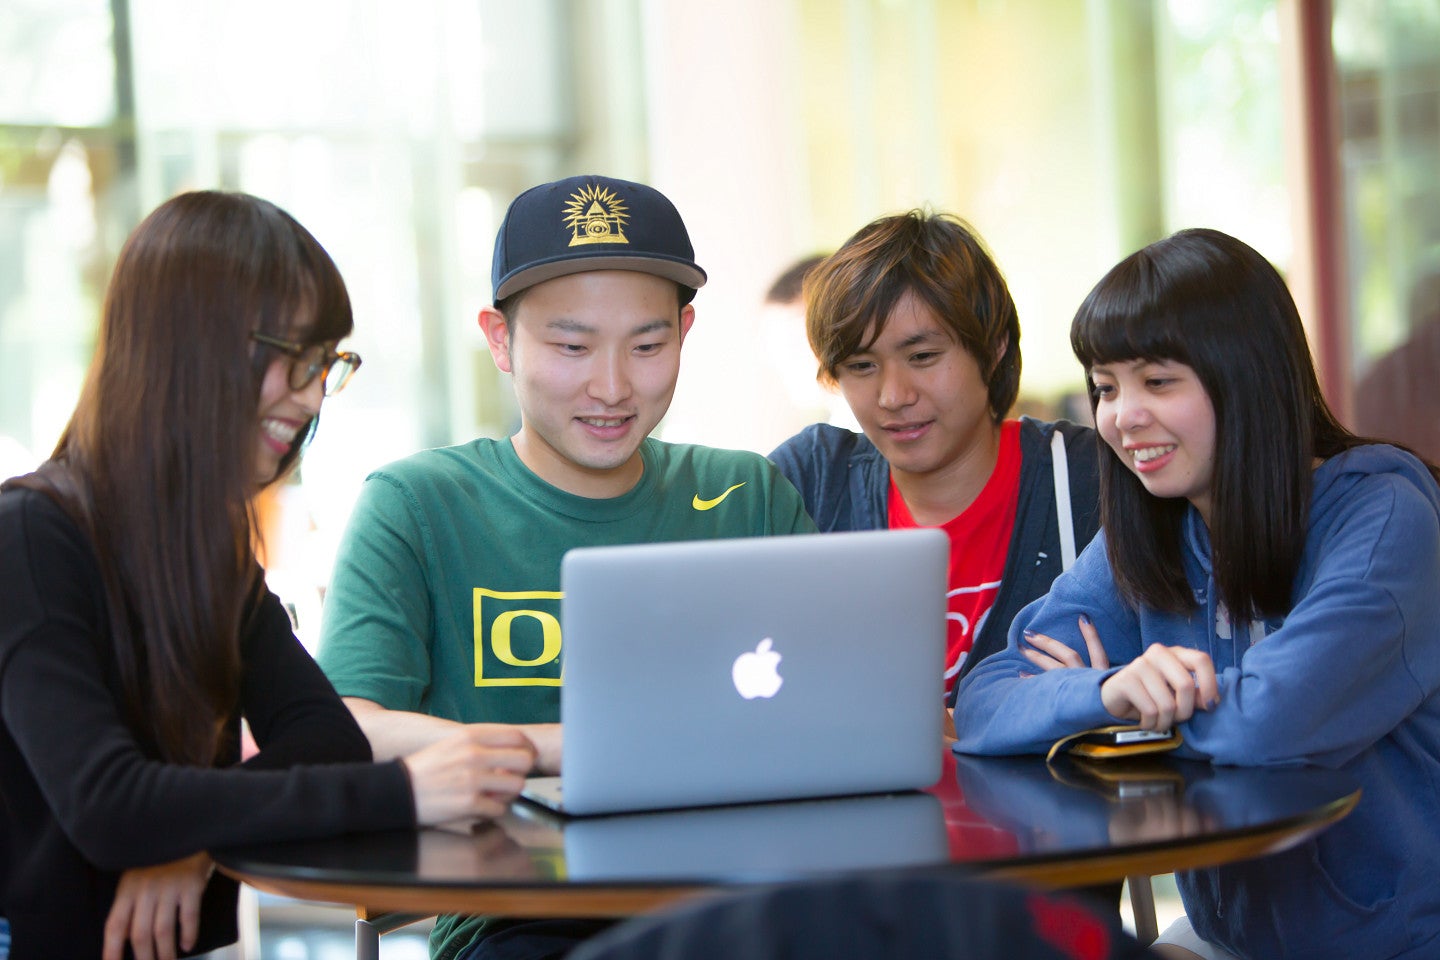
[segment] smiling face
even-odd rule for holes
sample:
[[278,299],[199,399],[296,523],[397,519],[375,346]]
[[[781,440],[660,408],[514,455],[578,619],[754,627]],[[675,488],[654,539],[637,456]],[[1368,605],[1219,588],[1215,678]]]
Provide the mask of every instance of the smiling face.
[[956,342],[931,309],[908,292],[897,301],[877,339],[864,350],[843,360],[836,368],[836,382],[865,434],[885,457],[903,490],[905,478],[945,473],[974,460],[984,464],[985,477],[994,463],[998,429],[988,403],[988,387],[980,362]]
[[318,413],[324,396],[322,378],[317,377],[302,390],[293,390],[290,386],[291,358],[282,354],[271,360],[262,380],[258,414],[256,461],[256,482],[259,487],[275,480],[282,459],[293,447],[297,437],[303,436]]
[[682,340],[695,319],[692,306],[681,307],[675,282],[632,271],[590,271],[544,281],[526,290],[510,319],[488,307],[479,318],[497,367],[511,375],[521,415],[521,430],[511,439],[522,462],[545,481],[570,493],[593,498],[617,497],[632,488],[644,472],[638,448],[668,410],[677,382]]
[[1216,446],[1216,419],[1211,401],[1193,368],[1175,361],[1134,360],[1095,365],[1088,371],[1096,392],[1095,426],[1104,440],[1151,494],[1163,498],[1184,498],[1197,508],[1208,525],[1210,521]]

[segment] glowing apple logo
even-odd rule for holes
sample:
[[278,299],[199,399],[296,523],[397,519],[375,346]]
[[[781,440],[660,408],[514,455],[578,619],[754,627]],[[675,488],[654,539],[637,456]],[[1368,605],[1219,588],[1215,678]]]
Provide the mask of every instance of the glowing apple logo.
[[783,680],[776,668],[783,657],[772,649],[772,639],[768,637],[759,642],[755,651],[741,654],[734,662],[732,669],[732,678],[735,688],[745,699],[766,698],[773,697],[781,687]]

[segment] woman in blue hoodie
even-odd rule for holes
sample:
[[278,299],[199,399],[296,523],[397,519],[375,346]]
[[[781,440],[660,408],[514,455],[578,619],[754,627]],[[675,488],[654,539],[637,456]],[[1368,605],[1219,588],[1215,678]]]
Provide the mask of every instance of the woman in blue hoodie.
[[1187,230],[1145,248],[1114,267],[1085,299],[1072,325],[1072,345],[1087,374],[1101,444],[1102,531],[1047,594],[1022,610],[1010,628],[1007,649],[977,666],[959,689],[955,714],[958,751],[983,754],[1042,752],[1063,735],[1105,724],[1133,722],[1154,730],[1176,725],[1184,735],[1183,755],[1239,766],[1319,765],[1351,771],[1364,790],[1353,814],[1302,846],[1260,860],[1180,874],[1179,885],[1201,951],[1247,958],[1415,958],[1440,956],[1440,887],[1430,877],[1440,849],[1432,812],[1440,805],[1440,493],[1435,468],[1395,445],[1355,436],[1338,423],[1323,399],[1296,308],[1279,274],[1252,248],[1216,230]]

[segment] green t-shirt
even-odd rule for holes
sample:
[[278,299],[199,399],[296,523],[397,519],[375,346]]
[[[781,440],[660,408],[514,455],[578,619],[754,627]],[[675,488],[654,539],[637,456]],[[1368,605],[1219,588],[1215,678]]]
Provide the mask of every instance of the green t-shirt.
[[[367,478],[342,540],[324,607],[318,660],[340,695],[369,699],[391,709],[419,712],[464,722],[557,723],[563,654],[559,583],[560,559],[570,547],[814,532],[799,495],[768,461],[757,454],[646,440],[640,448],[645,470],[637,486],[619,498],[594,500],[569,494],[543,481],[521,463],[510,441],[482,439],[458,446],[426,451],[375,471]],[[479,919],[442,917],[431,942],[446,957],[476,938]]]
[[367,478],[343,539],[325,603],[318,659],[340,695],[370,699],[390,709],[420,712],[464,722],[556,723],[562,661],[559,578],[560,558],[571,547],[806,532],[814,530],[796,490],[763,458],[754,454],[645,440],[643,477],[632,491],[613,499],[590,499],[569,494],[542,481],[520,462],[509,440],[479,440],[459,446],[426,451],[376,471]]

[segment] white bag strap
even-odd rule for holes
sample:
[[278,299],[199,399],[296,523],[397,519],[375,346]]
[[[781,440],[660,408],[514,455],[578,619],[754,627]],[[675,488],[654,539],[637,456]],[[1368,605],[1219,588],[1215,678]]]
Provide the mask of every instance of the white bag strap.
[[1056,504],[1061,550],[1062,571],[1070,569],[1076,558],[1076,551],[1065,439],[1060,429],[1056,428],[1053,433],[1051,442]]

